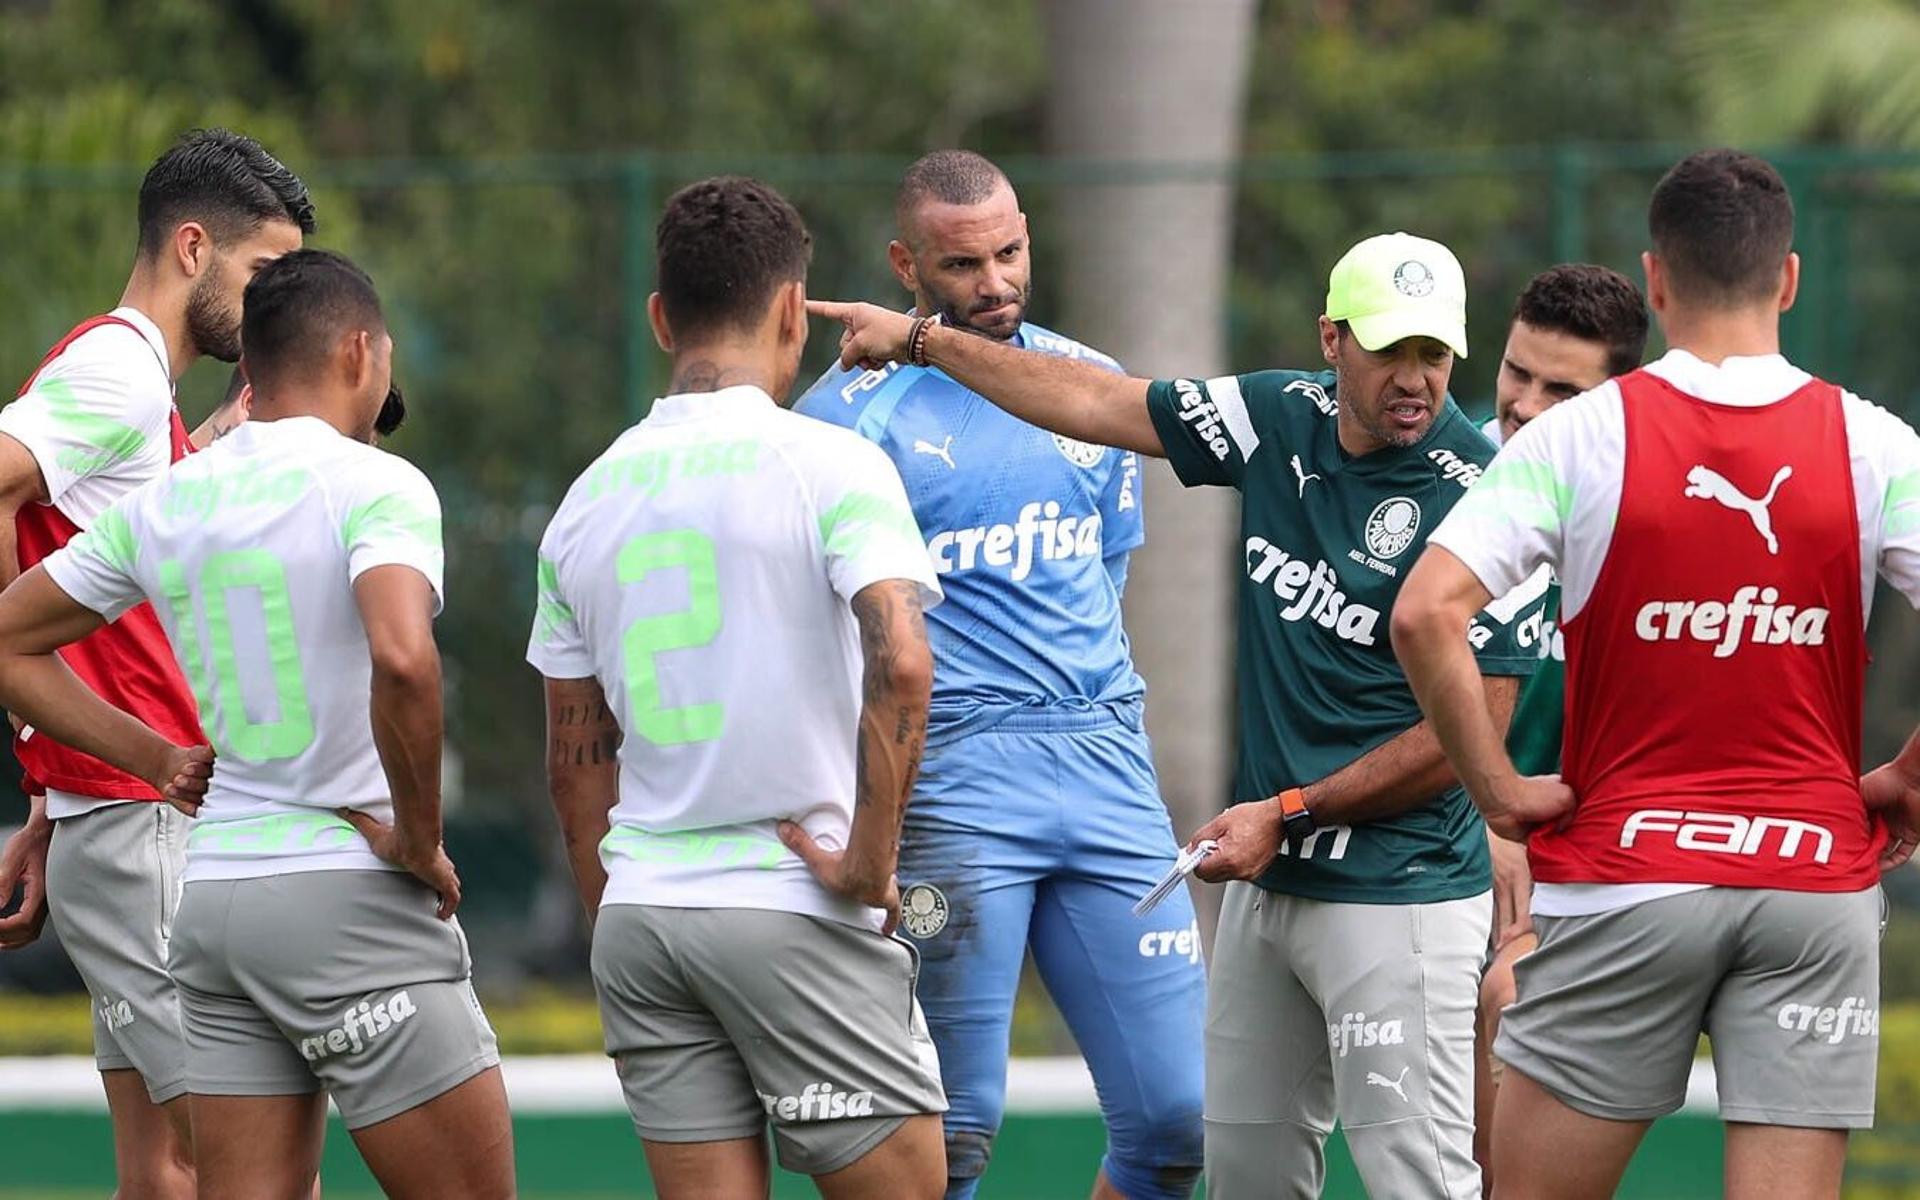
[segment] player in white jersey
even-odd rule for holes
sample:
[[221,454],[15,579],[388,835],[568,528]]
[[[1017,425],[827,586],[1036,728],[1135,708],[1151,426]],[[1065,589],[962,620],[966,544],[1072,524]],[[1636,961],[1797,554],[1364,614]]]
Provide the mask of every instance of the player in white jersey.
[[855,434],[786,410],[807,332],[803,285],[811,241],[797,213],[770,187],[726,177],[694,184],[670,198],[658,228],[659,292],[649,300],[655,333],[674,361],[672,392],[613,444],[572,486],[540,545],[538,609],[527,658],[546,677],[550,787],[584,905],[595,922],[592,961],[606,1038],[661,1197],[766,1196],[768,1124],[783,1167],[813,1176],[828,1200],[935,1200],[946,1186],[938,1060],[913,994],[915,952],[891,933],[900,905],[894,876],[901,822],[923,748],[932,665],[921,611],[941,594],[896,470],[882,451]]
[[[303,182],[249,137],[218,129],[191,131],[168,149],[147,172],[138,195],[138,252],[118,308],[81,323],[57,344],[0,416],[0,585],[32,566],[93,522],[113,501],[164,472],[190,445],[173,398],[173,383],[202,355],[230,362],[238,359],[241,289],[263,264],[298,245],[314,226],[313,208]],[[0,852],[0,908],[19,887],[19,910],[0,920],[0,950],[31,943],[50,916],[93,1001],[95,1054],[112,1118],[118,1195],[124,1200],[185,1200],[195,1194],[177,994],[166,969],[168,933],[177,901],[185,819],[142,782],[18,723],[15,753],[26,771],[32,816]],[[105,699],[179,741],[201,738],[195,705],[151,609],[143,606],[63,652],[68,664]],[[191,445],[205,446],[218,422],[193,434]]]
[[368,445],[389,389],[391,343],[371,281],[343,257],[300,250],[261,270],[245,292],[242,359],[254,387],[253,418],[207,450],[107,509],[90,529],[0,595],[0,700],[59,740],[157,782],[179,752],[86,689],[53,652],[144,600],[155,603],[220,761],[190,837],[169,965],[180,992],[201,1197],[304,1197],[318,1168],[328,1094],[388,1196],[508,1197],[514,1192],[510,1129],[494,1037],[472,993],[466,941],[453,917],[460,883],[440,844],[441,675],[430,622],[441,601],[440,509],[433,487],[415,467]]

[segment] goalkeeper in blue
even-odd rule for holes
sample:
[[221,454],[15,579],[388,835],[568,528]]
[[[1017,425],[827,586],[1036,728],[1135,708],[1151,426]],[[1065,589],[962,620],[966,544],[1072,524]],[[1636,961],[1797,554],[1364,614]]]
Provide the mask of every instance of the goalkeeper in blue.
[[[1142,918],[1130,908],[1173,863],[1177,847],[1156,780],[1142,718],[1143,683],[1133,668],[1119,608],[1129,553],[1143,542],[1138,464],[1133,453],[1058,437],[1010,416],[935,370],[895,365],[879,371],[830,371],[798,402],[797,411],[856,430],[883,448],[897,465],[948,599],[926,617],[936,664],[925,759],[905,822],[899,869],[905,932],[921,953],[919,996],[938,1050],[950,1107],[945,1123],[950,1200],[974,1196],[1005,1108],[1010,1021],[1027,949],[1093,1073],[1109,1138],[1093,1196],[1148,1200],[1191,1195],[1200,1172],[1205,979],[1194,912],[1185,888]],[[1118,368],[1106,355],[1024,321],[1031,274],[1026,221],[1006,175],[978,154],[943,150],[915,162],[901,182],[889,264],[922,312],[987,338]]]

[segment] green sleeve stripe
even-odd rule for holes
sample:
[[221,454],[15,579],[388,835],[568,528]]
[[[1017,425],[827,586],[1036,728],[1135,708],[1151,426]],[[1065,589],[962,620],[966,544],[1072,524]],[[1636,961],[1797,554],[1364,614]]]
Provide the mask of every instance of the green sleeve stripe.
[[86,411],[70,385],[63,380],[47,380],[32,390],[43,397],[62,437],[92,448],[87,451],[72,446],[59,454],[60,465],[77,475],[86,475],[104,470],[137,455],[148,441],[138,430],[105,416]]
[[1505,508],[1514,517],[1541,531],[1549,532],[1559,529],[1572,510],[1572,490],[1558,479],[1552,467],[1544,463],[1496,460],[1462,499],[1461,503],[1476,508],[1490,507]]
[[1920,471],[1909,472],[1890,481],[1883,498],[1882,517],[1883,536],[1889,538],[1905,536],[1920,527]]
[[828,554],[848,555],[861,553],[875,531],[891,532],[919,544],[919,529],[911,514],[894,502],[873,493],[855,492],[847,495],[819,517],[820,536]]
[[126,516],[120,508],[114,507],[103,512],[90,529],[75,539],[78,553],[91,553],[118,573],[130,578],[138,558],[139,547]]
[[425,512],[399,493],[390,493],[352,510],[347,515],[343,530],[344,543],[350,547],[378,534],[399,534],[410,537],[439,552],[442,545],[442,523],[439,517]]
[[539,557],[537,570],[536,635],[542,641],[554,639],[565,626],[573,625],[576,620],[574,612],[561,596],[556,565],[546,557]]

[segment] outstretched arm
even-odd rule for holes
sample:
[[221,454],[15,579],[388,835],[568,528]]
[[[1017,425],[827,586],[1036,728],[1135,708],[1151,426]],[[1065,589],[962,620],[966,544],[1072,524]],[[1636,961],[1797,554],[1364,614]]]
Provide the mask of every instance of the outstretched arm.
[[[926,331],[925,360],[1020,419],[1067,437],[1164,457],[1164,447],[1149,415],[1147,400],[1149,381],[1117,374],[1094,364],[1020,349],[942,325],[934,325]],[[871,304],[808,301],[811,314],[839,321],[846,329],[841,348],[841,365],[877,369],[889,362],[907,362],[907,343],[915,318]]]

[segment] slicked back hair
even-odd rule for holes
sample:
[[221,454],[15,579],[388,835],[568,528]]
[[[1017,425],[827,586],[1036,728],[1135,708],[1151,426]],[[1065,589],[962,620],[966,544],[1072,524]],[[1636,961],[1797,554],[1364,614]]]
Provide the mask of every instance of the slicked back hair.
[[1531,327],[1601,343],[1605,346],[1609,376],[1624,374],[1641,365],[1649,330],[1649,320],[1642,292],[1628,278],[1606,267],[1592,264],[1560,264],[1536,275],[1517,299],[1512,316]]
[[249,235],[267,221],[287,221],[309,235],[315,230],[314,208],[304,182],[252,138],[224,129],[188,131],[156,161],[143,178],[138,201],[139,246],[142,256],[157,254],[180,223],[193,221],[205,226],[217,246]]
[[331,251],[304,249],[288,253],[260,269],[245,289],[241,337],[248,377],[258,386],[265,380],[282,378],[323,363],[341,336],[361,328],[377,335],[386,329],[382,308],[375,287],[366,273],[344,256]]
[[1649,209],[1649,229],[1654,251],[1661,260],[1676,298],[1713,307],[1734,307],[1768,300],[1779,285],[1780,272],[1793,243],[1794,208],[1784,181],[1771,165],[1755,156],[1731,149],[1714,149],[1692,154],[1671,168],[1654,189]]
[[970,205],[984,202],[1009,181],[1000,168],[982,155],[967,150],[951,149],[932,152],[913,163],[904,174],[896,198],[896,222],[902,238],[911,244],[915,226],[914,219],[920,207],[929,201],[955,205]]
[[668,199],[656,230],[658,291],[676,342],[684,344],[726,329],[749,333],[760,325],[780,285],[805,279],[812,252],[812,238],[799,214],[777,190],[752,178],[728,176],[707,179],[684,187]]

